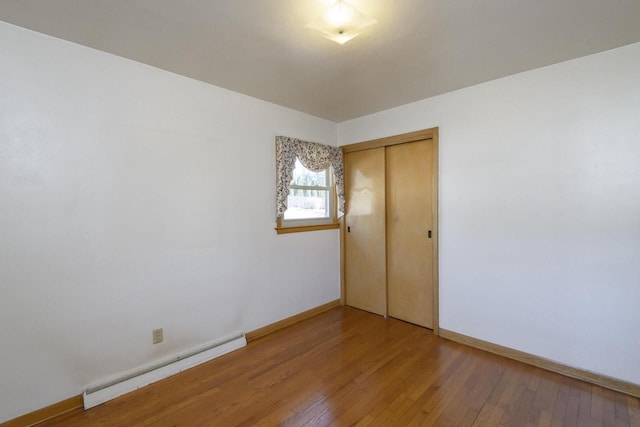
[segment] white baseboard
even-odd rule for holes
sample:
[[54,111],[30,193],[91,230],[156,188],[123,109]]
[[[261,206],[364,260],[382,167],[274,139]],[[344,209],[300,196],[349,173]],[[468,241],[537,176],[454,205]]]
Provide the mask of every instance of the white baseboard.
[[116,377],[85,387],[83,393],[84,408],[88,409],[110,400],[188,369],[240,348],[246,346],[246,339],[244,333],[238,333],[224,338],[162,361],[123,373]]

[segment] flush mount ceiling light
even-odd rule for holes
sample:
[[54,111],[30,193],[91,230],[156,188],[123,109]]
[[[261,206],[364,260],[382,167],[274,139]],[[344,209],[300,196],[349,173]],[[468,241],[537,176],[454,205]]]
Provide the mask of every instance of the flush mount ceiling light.
[[377,21],[359,11],[349,4],[344,0],[338,0],[320,16],[306,25],[306,27],[319,31],[327,38],[336,42],[341,45],[347,42],[357,36],[366,28],[377,23]]

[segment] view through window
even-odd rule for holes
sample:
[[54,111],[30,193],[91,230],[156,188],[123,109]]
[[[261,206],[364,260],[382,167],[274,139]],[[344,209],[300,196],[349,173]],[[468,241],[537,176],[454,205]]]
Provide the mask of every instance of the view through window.
[[293,179],[290,185],[290,191],[287,200],[287,209],[284,213],[284,220],[332,219],[333,206],[333,198],[331,176],[332,176],[330,168],[320,172],[313,172],[304,167],[297,158],[293,174]]

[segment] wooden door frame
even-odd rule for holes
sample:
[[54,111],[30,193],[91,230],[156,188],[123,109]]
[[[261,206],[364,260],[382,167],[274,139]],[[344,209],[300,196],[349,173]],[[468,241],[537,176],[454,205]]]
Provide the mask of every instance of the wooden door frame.
[[[438,253],[439,241],[438,212],[438,161],[439,157],[438,152],[438,127],[428,129],[387,137],[346,145],[340,147],[344,153],[364,150],[426,140],[431,140],[433,144],[432,187],[433,243],[433,317],[433,332],[439,336],[439,274],[438,261],[439,257]],[[340,220],[340,300],[344,306],[346,293],[345,282],[345,252],[344,215]]]

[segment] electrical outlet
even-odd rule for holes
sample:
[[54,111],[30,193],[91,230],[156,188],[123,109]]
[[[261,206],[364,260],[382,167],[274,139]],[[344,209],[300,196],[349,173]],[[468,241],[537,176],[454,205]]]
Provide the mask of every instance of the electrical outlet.
[[163,340],[163,328],[161,328],[153,330],[153,344],[157,344],[162,342]]

